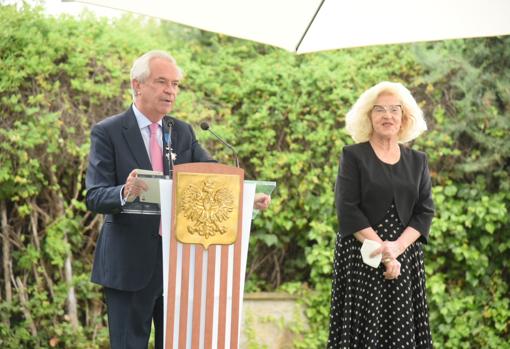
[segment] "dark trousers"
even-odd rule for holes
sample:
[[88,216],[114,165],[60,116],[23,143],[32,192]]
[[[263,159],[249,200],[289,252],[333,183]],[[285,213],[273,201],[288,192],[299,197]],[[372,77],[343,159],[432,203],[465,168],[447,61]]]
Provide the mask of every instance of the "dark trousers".
[[138,291],[124,291],[104,287],[106,298],[110,340],[110,347],[113,349],[147,349],[151,331],[151,323],[154,322],[155,332],[155,349],[163,349],[163,279],[161,249],[159,249],[160,257],[149,284],[144,288]]

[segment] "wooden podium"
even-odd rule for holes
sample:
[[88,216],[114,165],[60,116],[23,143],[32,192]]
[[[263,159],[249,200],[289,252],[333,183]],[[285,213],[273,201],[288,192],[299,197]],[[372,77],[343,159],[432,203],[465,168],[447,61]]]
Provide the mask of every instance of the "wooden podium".
[[[164,274],[164,318],[165,328],[164,341],[166,349],[184,349],[239,348],[239,341],[246,265],[256,183],[244,181],[244,170],[229,166],[211,163],[192,163],[175,166],[173,180],[160,180],[160,188]],[[223,176],[230,178],[229,185],[217,179]],[[234,182],[238,182],[236,195]]]

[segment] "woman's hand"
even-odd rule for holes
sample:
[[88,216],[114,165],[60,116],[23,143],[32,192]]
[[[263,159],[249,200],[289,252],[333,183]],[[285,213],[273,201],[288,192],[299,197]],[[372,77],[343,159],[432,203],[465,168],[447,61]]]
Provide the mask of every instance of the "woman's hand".
[[397,241],[383,241],[380,247],[372,252],[370,256],[373,257],[382,254],[382,259],[383,263],[388,262],[391,260],[395,260],[405,251],[404,247]]
[[386,270],[383,274],[384,278],[390,280],[395,279],[399,277],[401,272],[401,264],[396,259],[392,259],[384,263]]

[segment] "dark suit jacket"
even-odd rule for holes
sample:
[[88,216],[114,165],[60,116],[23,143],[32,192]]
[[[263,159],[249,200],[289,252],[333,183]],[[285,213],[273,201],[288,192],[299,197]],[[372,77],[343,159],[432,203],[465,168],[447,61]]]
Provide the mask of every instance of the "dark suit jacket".
[[[105,214],[104,224],[97,242],[92,273],[92,281],[107,287],[129,291],[134,291],[144,288],[151,278],[155,265],[159,263],[157,249],[161,248],[159,232],[160,216],[128,214],[121,214],[120,191],[131,171],[136,168],[150,170],[152,167],[132,107],[123,113],[109,117],[95,125],[91,132],[91,147],[89,157],[89,164],[86,176],[86,202],[88,209],[94,212]],[[207,162],[212,160],[209,154],[200,146],[190,125],[174,118],[171,139],[173,151],[177,156],[175,164],[191,162]],[[166,173],[168,171],[165,160]]]
[[410,226],[421,232],[420,240],[426,243],[434,211],[434,207],[431,194],[431,183],[425,154],[400,145],[401,157],[398,163],[391,165],[383,163],[377,156],[369,143],[365,142],[344,147],[340,162],[335,191],[335,200],[340,228],[341,237],[349,236],[362,229],[378,225],[394,200],[400,220],[405,227]]

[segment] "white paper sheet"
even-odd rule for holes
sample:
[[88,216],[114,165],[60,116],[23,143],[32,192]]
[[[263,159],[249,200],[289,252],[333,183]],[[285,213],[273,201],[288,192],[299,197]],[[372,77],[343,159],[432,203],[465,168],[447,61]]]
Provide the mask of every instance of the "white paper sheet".
[[374,251],[381,246],[381,244],[375,241],[367,239],[365,239],[362,246],[360,250],[362,257],[364,263],[374,268],[378,268],[381,262],[382,256],[382,254],[379,254],[373,257],[370,257],[370,254]]

